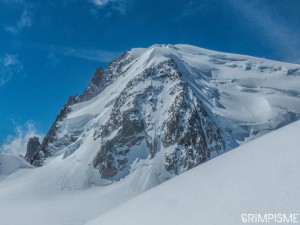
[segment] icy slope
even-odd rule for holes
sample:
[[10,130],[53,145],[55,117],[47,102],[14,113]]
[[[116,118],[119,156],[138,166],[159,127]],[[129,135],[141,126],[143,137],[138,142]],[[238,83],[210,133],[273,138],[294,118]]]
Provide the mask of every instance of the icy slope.
[[300,213],[300,166],[299,162],[300,154],[300,138],[299,140],[300,120],[289,125],[250,142],[181,175],[150,190],[88,223],[85,225],[114,225],[118,224],[129,225],[164,225],[203,224],[207,225],[220,224],[225,225],[242,224],[241,213]]

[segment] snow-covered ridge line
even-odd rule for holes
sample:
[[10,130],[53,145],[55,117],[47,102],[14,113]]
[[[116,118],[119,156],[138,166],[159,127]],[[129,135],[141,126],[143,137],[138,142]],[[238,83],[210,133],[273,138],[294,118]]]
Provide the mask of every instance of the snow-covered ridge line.
[[187,44],[155,44],[147,48],[134,48],[129,51],[136,59],[138,57],[150,49],[159,48],[163,48],[176,51],[178,50],[182,50],[186,53],[193,54],[204,55],[209,57],[213,57],[221,59],[225,59],[233,61],[244,61],[251,60],[255,62],[261,63],[264,62],[269,64],[284,66],[288,68],[290,67],[293,68],[298,67],[298,69],[300,68],[300,64],[278,61],[265,58],[261,58],[253,56],[248,55],[238,54],[226,52],[222,52],[203,48]]

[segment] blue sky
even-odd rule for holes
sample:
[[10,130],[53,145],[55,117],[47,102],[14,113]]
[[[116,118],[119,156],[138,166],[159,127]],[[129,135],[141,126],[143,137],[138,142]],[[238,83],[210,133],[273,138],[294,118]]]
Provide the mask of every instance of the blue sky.
[[95,69],[100,66],[105,67],[109,61],[126,50],[136,47],[147,47],[156,43],[185,43],[220,51],[251,55],[290,62],[300,63],[300,0],[139,0],[12,0],[0,0],[0,145],[7,144],[19,137],[26,138],[30,134],[45,134],[69,95],[81,93],[87,85]]

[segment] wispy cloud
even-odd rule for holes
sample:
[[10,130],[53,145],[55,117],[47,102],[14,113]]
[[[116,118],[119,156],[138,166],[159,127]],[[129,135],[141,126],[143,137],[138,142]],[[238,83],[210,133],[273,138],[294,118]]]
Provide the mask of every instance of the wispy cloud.
[[3,152],[16,154],[21,155],[25,155],[27,143],[30,137],[36,136],[40,138],[41,141],[44,135],[40,133],[32,122],[28,122],[23,126],[17,126],[15,130],[15,134],[13,135],[9,135],[6,140],[4,144],[0,145],[0,152]]
[[19,3],[17,4],[24,3],[24,1],[22,0],[0,0],[0,2],[2,2],[8,4],[14,4]]
[[103,7],[108,4],[108,3],[112,1],[113,0],[91,0],[91,2],[97,6],[102,7]]
[[14,74],[19,73],[23,68],[23,67],[22,63],[18,60],[18,56],[17,55],[5,54],[1,57],[0,58],[0,87],[6,84],[12,78]]
[[118,55],[119,55],[119,52],[113,52],[102,50],[93,49],[75,48],[64,47],[58,46],[54,46],[53,49],[54,52],[61,55],[74,57],[101,62],[108,62],[110,61]]
[[290,27],[288,22],[285,22],[284,18],[280,17],[278,14],[274,16],[275,14],[262,1],[248,1],[230,0],[226,2],[229,2],[233,7],[233,8],[241,12],[241,16],[243,16],[256,25],[259,30],[260,28],[262,32],[261,32],[272,46],[279,51],[282,56],[288,61],[299,62],[300,48],[300,43],[299,34],[291,27]]
[[32,23],[32,18],[31,20],[32,13],[27,9],[25,9],[22,13],[21,17],[20,18],[14,25],[5,27],[5,30],[11,33],[15,34],[19,32],[25,28],[30,27],[31,27]]
[[103,8],[109,5],[115,10],[122,14],[125,14],[127,9],[130,2],[130,0],[89,0],[92,4],[99,8]]
[[47,65],[53,68],[57,68],[57,66],[61,63],[61,59],[54,51],[50,51],[47,56],[48,60]]
[[57,61],[57,63],[61,60],[55,55],[59,55],[67,57],[72,57],[101,62],[109,62],[120,54],[120,52],[116,52],[112,51],[102,50],[91,48],[75,48],[63,46],[42,44],[31,43],[24,46],[31,48],[47,52],[49,57]]
[[201,2],[197,0],[188,1],[188,0],[182,2],[182,10],[180,14],[176,17],[173,19],[178,20],[186,18],[190,18],[189,17],[199,13],[199,12],[204,13],[202,12],[207,12],[211,9],[210,6],[212,3],[208,1],[201,1]]

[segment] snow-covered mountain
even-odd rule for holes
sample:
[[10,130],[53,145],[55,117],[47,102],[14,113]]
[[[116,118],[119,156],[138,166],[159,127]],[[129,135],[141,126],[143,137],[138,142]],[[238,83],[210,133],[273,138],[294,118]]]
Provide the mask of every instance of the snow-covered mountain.
[[155,45],[148,48],[133,49],[111,62],[106,70],[98,69],[87,88],[82,95],[70,98],[58,116],[41,146],[33,150],[34,154],[29,160],[34,165],[41,165],[59,154],[62,161],[73,160],[75,165],[78,162],[85,164],[87,170],[90,166],[98,169],[102,178],[109,180],[120,180],[136,169],[146,164],[153,168],[161,181],[194,167],[246,141],[298,119],[300,111],[300,66],[251,57],[217,52],[203,49],[188,45]]
[[[0,154],[0,162],[8,158],[16,165],[11,168],[2,162],[0,176],[0,225],[27,224],[34,225],[45,224],[50,225],[83,224],[169,179],[246,142],[298,119],[300,112],[300,65],[279,62],[247,56],[216,52],[188,45],[155,45],[148,48],[132,49],[110,63],[106,70],[98,69],[83,94],[79,96],[70,96],[41,144],[37,138],[30,139],[25,157],[32,167],[19,157]],[[217,167],[212,171],[208,171],[206,176],[213,180],[214,173],[225,169]],[[277,142],[273,142],[269,146],[275,146]],[[252,153],[258,157],[257,150]],[[234,153],[226,154],[227,158]],[[18,216],[12,217],[13,212]]]

